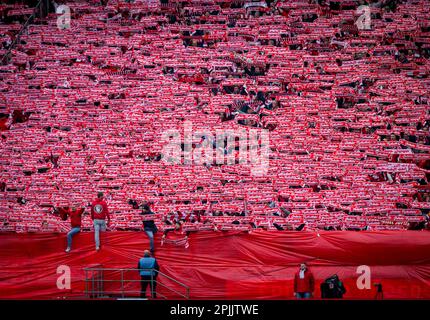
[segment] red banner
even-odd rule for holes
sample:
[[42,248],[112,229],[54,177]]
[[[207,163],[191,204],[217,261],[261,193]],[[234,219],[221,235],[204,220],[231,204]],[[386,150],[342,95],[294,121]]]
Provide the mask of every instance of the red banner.
[[[396,298],[430,299],[430,233],[426,231],[378,232],[322,232],[318,235],[314,232],[275,232],[257,231],[250,234],[243,232],[209,232],[201,231],[190,235],[188,248],[166,244],[160,247],[160,235],[156,235],[156,255],[163,273],[180,281],[190,287],[191,299],[293,299],[293,277],[300,263],[306,262],[314,274],[316,282],[315,298],[320,297],[319,286],[324,279],[336,273],[344,283],[347,290],[344,299],[373,299],[376,294],[375,283],[383,283],[384,298]],[[0,298],[38,299],[73,298],[84,297],[84,268],[96,264],[101,264],[106,268],[136,268],[138,260],[150,243],[143,232],[104,232],[101,237],[102,251],[96,252],[92,233],[80,233],[74,237],[72,253],[65,253],[66,241],[64,234],[0,234]],[[357,285],[357,268],[363,265],[370,267],[371,289],[359,289]],[[58,289],[57,280],[61,275],[56,272],[61,265],[71,269],[71,289]]]

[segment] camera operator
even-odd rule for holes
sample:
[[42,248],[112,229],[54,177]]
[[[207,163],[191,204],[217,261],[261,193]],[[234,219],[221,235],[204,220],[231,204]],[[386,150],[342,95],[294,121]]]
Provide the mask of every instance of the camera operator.
[[336,274],[328,278],[322,283],[320,287],[321,291],[321,298],[326,299],[341,299],[346,292],[346,290],[342,282],[339,278]]

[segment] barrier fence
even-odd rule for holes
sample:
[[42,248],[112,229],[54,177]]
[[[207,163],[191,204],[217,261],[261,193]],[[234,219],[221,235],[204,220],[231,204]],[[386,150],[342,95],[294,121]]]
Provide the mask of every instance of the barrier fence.
[[[148,284],[151,298],[155,295],[164,299],[189,299],[190,295],[190,288],[183,283],[161,272],[154,269],[115,268],[104,268],[101,266],[84,268],[85,276],[85,296],[92,299],[131,298],[141,297],[141,288],[142,280],[139,273],[142,270],[146,270],[151,271],[151,279]],[[154,292],[152,292],[153,287],[150,283],[154,283]]]

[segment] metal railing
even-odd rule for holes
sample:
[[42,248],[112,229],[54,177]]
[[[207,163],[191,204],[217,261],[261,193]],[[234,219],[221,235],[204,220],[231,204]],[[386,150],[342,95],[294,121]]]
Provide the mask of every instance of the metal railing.
[[[167,291],[185,299],[189,299],[190,295],[190,288],[183,283],[161,272],[154,269],[113,268],[104,268],[101,266],[84,268],[85,276],[85,296],[88,298],[105,299],[114,298],[123,298],[141,297],[141,289],[133,288],[133,284],[140,284],[146,280],[128,278],[129,273],[135,276],[139,274],[141,270],[150,271],[151,279],[147,280],[149,287],[151,297],[158,296],[164,299],[169,299],[166,292],[161,293],[155,289],[160,286]],[[173,284],[181,288],[179,291],[163,282],[173,282]]]

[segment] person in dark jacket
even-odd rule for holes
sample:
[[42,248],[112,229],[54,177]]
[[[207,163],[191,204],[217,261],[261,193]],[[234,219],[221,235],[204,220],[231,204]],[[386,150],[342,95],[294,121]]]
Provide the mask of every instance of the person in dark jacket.
[[150,284],[151,294],[151,298],[156,298],[156,279],[158,275],[158,272],[160,268],[156,259],[153,257],[151,257],[150,251],[146,250],[144,252],[144,257],[139,260],[138,265],[139,273],[141,277],[141,298],[146,298],[146,289],[149,283]]
[[346,290],[342,282],[336,274],[328,278],[320,285],[321,291],[321,298],[326,299],[341,299],[346,292]]
[[[147,235],[149,239],[150,243],[150,248],[151,254],[154,254],[155,250],[154,245],[154,235],[157,231],[157,228],[154,222],[154,220],[143,220],[143,225],[144,231]],[[150,208],[149,204],[145,202],[146,203],[143,203],[141,207],[142,209],[142,215],[149,215],[154,214]]]
[[308,299],[312,297],[313,296],[314,288],[314,277],[312,273],[307,267],[306,263],[301,263],[299,271],[295,274],[294,285],[294,294],[297,299]]

